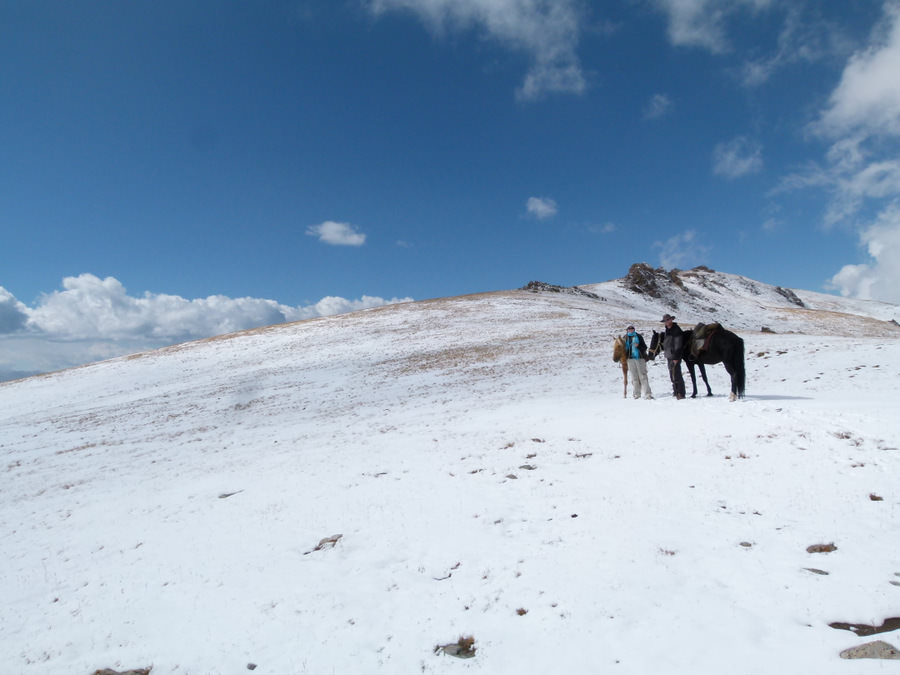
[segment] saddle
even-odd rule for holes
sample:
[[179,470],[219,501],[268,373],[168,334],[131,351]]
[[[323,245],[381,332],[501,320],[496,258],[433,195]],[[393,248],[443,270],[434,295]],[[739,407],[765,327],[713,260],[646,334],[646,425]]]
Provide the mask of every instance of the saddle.
[[693,330],[693,338],[691,342],[691,353],[693,358],[697,359],[701,353],[709,348],[709,342],[716,331],[721,328],[720,324],[715,322],[710,324],[698,323]]

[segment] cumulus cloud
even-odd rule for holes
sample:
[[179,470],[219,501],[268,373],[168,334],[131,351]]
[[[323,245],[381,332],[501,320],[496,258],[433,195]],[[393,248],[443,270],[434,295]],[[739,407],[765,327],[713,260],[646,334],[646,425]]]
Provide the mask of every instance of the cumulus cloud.
[[556,215],[558,211],[557,203],[553,199],[540,197],[530,197],[526,203],[527,212],[531,215],[540,220],[548,219]]
[[648,120],[657,119],[663,117],[669,113],[672,107],[672,102],[669,96],[665,94],[654,94],[645,107],[643,113],[643,117]]
[[696,230],[688,230],[671,237],[664,241],[656,241],[653,246],[660,249],[660,265],[665,268],[678,268],[683,269],[704,263],[710,249],[697,242]]
[[713,171],[717,175],[732,179],[759,172],[763,167],[762,149],[758,142],[739,136],[729,141],[718,144],[713,151]]
[[895,303],[900,303],[900,201],[893,203],[880,213],[876,222],[863,229],[860,235],[860,239],[872,261],[871,263],[845,265],[830,281],[830,287],[840,291],[843,296],[872,299]]
[[220,295],[197,299],[188,299],[174,295],[146,293],[132,297],[118,280],[112,277],[101,279],[91,274],[64,278],[62,289],[42,296],[34,308],[19,303],[6,289],[0,288],[0,337],[4,342],[0,355],[0,371],[43,372],[119,355],[256,327],[365,309],[412,300],[408,298],[385,299],[366,295],[354,300],[328,296],[312,305],[295,307],[260,298],[232,298]]
[[586,81],[576,51],[581,31],[578,0],[369,0],[369,8],[376,16],[389,11],[410,11],[417,15],[434,33],[441,35],[456,31],[474,29],[503,46],[527,54],[531,61],[523,82],[515,94],[521,100],[536,100],[550,93],[582,93],[586,88]]
[[26,311],[26,307],[4,288],[0,285],[0,335],[18,332],[24,328],[28,317]]
[[360,232],[357,227],[351,224],[332,221],[326,221],[317,225],[309,226],[306,231],[307,235],[317,237],[321,242],[332,245],[341,246],[362,246],[366,240],[366,235]]
[[39,333],[59,339],[125,339],[138,337],[165,340],[182,340],[231,332],[254,326],[283,322],[288,319],[287,309],[270,300],[247,298],[235,299],[219,296],[190,300],[174,295],[144,293],[144,297],[132,297],[118,280],[112,277],[102,279],[90,274],[63,279],[63,290],[44,295],[37,307],[29,311],[29,328]]

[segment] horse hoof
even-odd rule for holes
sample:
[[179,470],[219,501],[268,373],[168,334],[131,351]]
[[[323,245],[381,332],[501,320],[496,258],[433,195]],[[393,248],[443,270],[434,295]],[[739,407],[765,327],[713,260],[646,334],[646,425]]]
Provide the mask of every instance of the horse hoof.
[[697,397],[697,395],[696,394],[692,394],[691,399],[692,397],[692,399]]
[[713,393],[709,392],[707,395],[707,397],[710,397],[714,396]]

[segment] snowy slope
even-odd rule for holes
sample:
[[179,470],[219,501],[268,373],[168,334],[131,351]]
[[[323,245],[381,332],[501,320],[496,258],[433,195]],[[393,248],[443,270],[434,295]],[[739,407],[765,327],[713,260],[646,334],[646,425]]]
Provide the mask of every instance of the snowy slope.
[[[631,320],[648,332],[674,300],[683,326],[709,299],[638,296],[611,281],[590,288],[607,299],[513,291],[405,304],[236,334],[0,385],[0,530],[5,560],[0,572],[0,663],[9,674],[92,673],[94,669],[153,667],[153,673],[258,673],[718,673],[882,671],[880,661],[847,663],[838,652],[880,637],[900,647],[896,631],[868,638],[827,625],[838,621],[873,624],[900,615],[900,421],[900,328],[858,314],[840,298],[794,310],[727,278],[730,286],[717,316],[746,339],[748,397],[729,404],[725,369],[709,367],[715,397],[675,402],[661,361],[649,365],[656,401],[625,400],[609,339]],[[476,656],[465,661],[433,650],[472,635]],[[807,546],[832,543],[832,553],[808,553]]]

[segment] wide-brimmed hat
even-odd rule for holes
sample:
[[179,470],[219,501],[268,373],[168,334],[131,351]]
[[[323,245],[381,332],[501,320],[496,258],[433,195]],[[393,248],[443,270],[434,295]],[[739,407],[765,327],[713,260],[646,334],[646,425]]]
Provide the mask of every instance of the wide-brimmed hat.
[[675,317],[667,313],[666,313],[661,320],[661,322],[665,322],[669,320],[675,320]]

